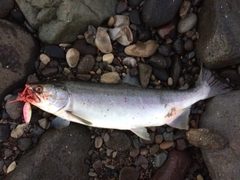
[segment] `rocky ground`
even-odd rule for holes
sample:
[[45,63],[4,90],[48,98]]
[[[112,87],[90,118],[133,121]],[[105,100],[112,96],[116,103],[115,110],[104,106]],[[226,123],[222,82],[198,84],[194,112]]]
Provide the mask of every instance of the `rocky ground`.
[[[17,0],[6,3],[0,6],[4,11],[0,9],[0,37],[0,74],[1,78],[0,93],[2,104],[0,116],[0,179],[100,179],[155,179],[237,179],[239,175],[239,143],[237,138],[239,126],[239,91],[234,91],[226,95],[219,96],[207,101],[201,101],[193,105],[189,117],[190,126],[192,130],[188,132],[175,129],[168,126],[152,127],[147,128],[151,136],[151,141],[144,141],[129,131],[122,131],[107,129],[100,129],[72,123],[69,127],[61,128],[55,126],[58,118],[34,107],[30,124],[24,124],[22,114],[23,102],[8,103],[16,98],[17,93],[21,92],[26,82],[33,82],[57,80],[74,80],[89,81],[101,83],[119,83],[128,74],[139,79],[140,84],[144,88],[187,90],[193,87],[201,70],[198,61],[203,61],[206,67],[214,69],[213,74],[230,85],[235,89],[239,89],[240,84],[239,45],[238,36],[240,28],[237,24],[236,7],[225,1],[180,0],[176,1],[139,0],[117,1],[99,1],[90,5],[88,1],[59,1],[54,4],[43,4],[32,1],[26,2]],[[187,134],[192,133],[202,142],[189,141]],[[210,129],[197,130],[201,127]]]

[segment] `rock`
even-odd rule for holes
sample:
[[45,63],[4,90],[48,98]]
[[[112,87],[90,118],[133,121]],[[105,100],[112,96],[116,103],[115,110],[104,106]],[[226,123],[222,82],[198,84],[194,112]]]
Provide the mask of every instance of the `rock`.
[[229,69],[223,69],[219,74],[219,76],[225,79],[227,78],[231,81],[230,82],[237,86],[240,86],[240,75],[236,69],[232,69],[228,68]]
[[141,23],[140,15],[138,10],[134,10],[130,12],[129,16],[131,23],[138,25],[142,24]]
[[163,39],[169,39],[169,38],[171,39],[174,35],[176,30],[176,26],[173,24],[170,24],[166,25],[162,27],[159,28],[157,32],[159,36]]
[[104,54],[102,58],[103,61],[109,63],[107,64],[111,64],[113,61],[114,57],[115,56],[111,53],[107,54]]
[[41,54],[39,58],[41,62],[45,65],[47,65],[50,61],[50,57],[45,54]]
[[149,150],[150,155],[154,155],[158,152],[159,148],[159,146],[160,145],[156,144],[152,146],[151,146]]
[[132,43],[133,41],[133,35],[131,30],[128,26],[127,26],[120,27],[121,31],[120,29],[120,34],[121,34],[119,38],[117,40],[121,45],[126,46]]
[[167,160],[162,167],[158,169],[156,174],[150,179],[153,180],[163,180],[161,179],[168,180],[178,179],[180,180],[184,179],[184,178],[190,167],[191,163],[191,156],[188,152],[184,151],[171,150],[169,154]]
[[155,143],[160,144],[163,140],[163,136],[161,134],[157,134],[155,137]]
[[174,141],[165,141],[161,143],[160,146],[161,149],[164,150],[174,146]]
[[98,27],[97,30],[95,41],[95,43],[99,50],[104,53],[108,53],[112,52],[112,45],[110,39],[110,38],[107,32],[104,28],[100,27]]
[[115,11],[117,14],[121,14],[122,13],[126,10],[127,10],[127,6],[128,7],[126,3],[123,1],[122,1],[118,2],[118,4],[116,6]]
[[154,162],[153,167],[161,167],[163,165],[167,158],[167,154],[163,152],[161,152],[161,153],[157,155],[154,159]]
[[178,57],[180,56],[175,54],[171,56],[172,64],[170,68],[170,76],[172,77],[173,81],[173,87],[176,87],[178,83],[178,81],[182,71],[182,62],[180,57]]
[[10,128],[8,124],[0,124],[0,141],[4,141],[7,140],[10,134]]
[[191,7],[191,2],[186,0],[184,0],[182,3],[181,8],[180,6],[179,14],[181,18],[185,18],[187,15],[187,14],[189,11]]
[[22,124],[18,125],[15,129],[12,130],[11,135],[12,138],[16,138],[16,139],[22,136],[24,132],[24,130],[27,126],[27,124]]
[[129,5],[132,6],[137,6],[143,1],[141,0],[128,0]]
[[100,82],[103,83],[119,83],[120,79],[121,81],[119,74],[116,72],[110,72],[103,74],[100,79]]
[[14,5],[15,1],[13,0],[9,0],[7,1],[0,1],[0,17],[1,19],[6,17],[14,7]]
[[[20,176],[22,180],[33,179],[31,180],[36,180],[40,178],[43,179],[62,179],[63,177],[67,179],[88,179],[88,167],[84,163],[84,159],[87,155],[87,153],[90,148],[90,135],[86,128],[83,126],[75,124],[71,124],[69,127],[59,130],[50,129],[42,136],[37,146],[33,149],[20,158],[18,165],[16,169],[10,173],[6,179],[17,180]],[[80,169],[75,167],[81,167]],[[61,169],[61,171],[58,170]]]
[[39,38],[44,42],[50,44],[58,44],[64,42],[72,42],[76,39],[78,34],[83,34],[87,28],[90,22],[92,26],[98,27],[103,21],[107,19],[115,13],[115,7],[117,3],[117,0],[102,0],[98,1],[76,0],[61,0],[48,2],[42,1],[25,1],[17,0],[16,2],[27,19],[30,25],[35,29],[39,31]]
[[93,68],[95,63],[95,59],[94,56],[90,55],[85,55],[80,61],[77,68],[78,72],[82,74],[88,74]]
[[137,166],[148,165],[148,161],[147,158],[142,155],[138,156],[138,157],[135,162],[136,167]]
[[7,174],[13,171],[16,167],[16,162],[14,161],[8,166],[7,170]]
[[56,75],[59,71],[60,70],[56,67],[47,67],[41,70],[41,74],[46,77],[50,77]]
[[52,127],[56,129],[61,129],[66,127],[70,125],[70,121],[63,119],[59,117],[54,118],[51,122],[51,127]]
[[[239,36],[240,32],[239,16],[238,14],[239,10],[238,6],[240,1],[235,0],[230,2],[225,0],[214,1],[214,0],[208,1],[203,3],[199,16],[198,25],[198,30],[200,37],[196,45],[197,56],[199,60],[203,62],[206,67],[211,68],[217,68],[229,66],[240,63],[240,52],[239,50],[240,46],[239,42],[240,42]],[[226,24],[223,26],[221,25]],[[208,29],[208,31],[205,30]]]
[[75,42],[72,47],[76,49],[80,52],[81,56],[90,55],[91,55],[95,56],[97,53],[97,49],[96,47],[92,45],[87,43],[85,39],[81,39],[76,41]]
[[194,47],[194,44],[192,40],[191,39],[187,39],[184,43],[184,49],[187,51],[192,51]]
[[137,171],[136,170],[134,167],[130,167],[126,166],[122,168],[119,175],[119,180],[138,180],[139,176],[139,172]]
[[159,69],[153,68],[153,73],[156,77],[158,79],[162,81],[167,81],[169,77],[168,72],[167,73],[166,69]]
[[44,129],[48,129],[50,126],[50,122],[45,118],[41,118],[43,119],[38,120],[39,125]]
[[149,58],[148,63],[154,67],[160,69],[162,69],[170,67],[171,63],[171,59],[169,57],[165,57],[161,55],[158,53],[157,53],[153,55]]
[[169,44],[163,44],[165,45],[160,45],[158,49],[158,51],[161,55],[165,56],[169,56],[171,52],[171,45]]
[[34,69],[34,62],[39,52],[39,47],[35,39],[24,29],[13,23],[9,22],[5,20],[0,20],[0,32],[1,36],[0,41],[0,72],[1,81],[0,86],[0,103],[6,94],[20,87],[23,87],[26,81],[29,74],[33,73]]
[[208,168],[210,175],[212,179],[239,179],[240,173],[238,168],[240,165],[239,153],[240,147],[240,139],[238,138],[240,125],[238,120],[240,115],[240,113],[238,110],[240,106],[240,90],[236,91],[233,91],[227,94],[218,96],[209,100],[206,105],[207,108],[201,117],[199,126],[202,128],[208,128],[217,133],[224,138],[225,138],[228,143],[228,146],[221,150],[209,150],[201,149],[203,156],[205,162]]
[[129,137],[122,131],[114,131],[114,132],[110,134],[110,140],[107,142],[105,142],[106,147],[110,149],[114,149],[118,151],[124,151],[128,149],[131,145],[131,141]]
[[9,115],[11,119],[15,120],[20,118],[22,115],[23,107],[24,103],[20,101],[15,102],[11,102],[11,101],[16,99],[18,97],[16,96],[11,96],[8,100],[5,106],[6,111]]
[[45,53],[49,56],[53,58],[61,59],[65,59],[66,56],[64,51],[60,46],[54,45],[47,45],[49,44],[45,45],[43,49]]
[[184,43],[182,38],[180,37],[178,37],[174,42],[172,46],[173,50],[179,55],[183,55],[184,51]]
[[139,63],[138,66],[139,75],[140,83],[142,87],[146,88],[149,83],[152,71],[152,67],[149,65],[141,63]]
[[84,35],[86,42],[94,46],[95,46],[94,40],[96,36],[96,28],[94,26],[90,25],[89,24],[87,30],[84,34]]
[[100,148],[102,146],[103,142],[103,138],[100,136],[99,136],[95,138],[95,148]]
[[66,59],[69,66],[69,67],[73,68],[77,65],[79,61],[79,57],[80,55],[79,51],[74,48],[70,48],[67,52],[66,55]]
[[135,67],[137,64],[137,60],[135,58],[131,57],[125,57],[122,61],[123,65],[125,65],[129,67]]
[[186,149],[187,148],[187,144],[185,140],[181,138],[182,139],[177,139],[176,142],[176,146],[178,150],[182,151]]
[[114,18],[114,27],[123,27],[131,25],[130,24],[129,16],[123,15],[115,15]]
[[158,27],[166,24],[172,20],[178,11],[181,5],[182,1],[183,0],[178,0],[172,1],[164,0],[158,1],[160,0],[150,0],[146,1],[143,7],[142,16],[144,23],[152,27]]
[[18,142],[18,146],[21,151],[26,151],[27,149],[31,147],[32,143],[30,138],[20,138],[16,141]]
[[180,20],[178,24],[178,28],[177,28],[179,33],[184,33],[190,30],[196,25],[197,21],[197,15],[193,13],[189,13],[185,18]]
[[139,153],[139,149],[135,148],[134,148],[130,150],[129,155],[132,157],[136,157]]

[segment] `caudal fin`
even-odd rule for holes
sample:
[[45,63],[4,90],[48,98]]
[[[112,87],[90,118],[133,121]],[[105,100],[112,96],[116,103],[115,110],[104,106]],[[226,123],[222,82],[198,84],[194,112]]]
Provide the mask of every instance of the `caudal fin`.
[[226,93],[232,90],[232,89],[228,84],[224,83],[217,79],[212,75],[211,71],[202,67],[201,74],[200,72],[200,77],[198,83],[206,83],[211,89],[209,93],[207,98],[209,98],[222,94]]

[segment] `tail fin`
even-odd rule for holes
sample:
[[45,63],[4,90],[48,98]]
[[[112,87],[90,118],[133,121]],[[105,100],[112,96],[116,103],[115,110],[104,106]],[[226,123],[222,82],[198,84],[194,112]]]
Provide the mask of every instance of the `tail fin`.
[[202,67],[201,70],[198,81],[197,82],[198,85],[204,83],[204,84],[206,83],[211,89],[209,93],[207,98],[209,98],[222,94],[229,92],[232,90],[231,86],[227,84],[222,82],[214,77],[211,72],[211,71]]

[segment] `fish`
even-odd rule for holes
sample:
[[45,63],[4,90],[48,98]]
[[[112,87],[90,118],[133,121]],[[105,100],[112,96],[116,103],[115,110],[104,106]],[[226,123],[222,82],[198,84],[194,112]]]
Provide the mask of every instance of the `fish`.
[[71,81],[59,81],[48,83],[26,84],[23,92],[18,94],[16,101],[23,101],[27,104],[24,109],[24,114],[25,122],[29,122],[30,110],[30,104],[61,118],[80,124],[101,128],[106,128],[124,130],[130,130],[142,139],[151,140],[146,128],[149,127],[167,125],[179,129],[187,130],[189,127],[189,117],[191,105],[201,100],[207,99],[231,91],[231,87],[213,77],[209,70],[202,68],[201,72],[194,88],[186,90],[164,90],[143,88],[138,85],[134,85],[126,83],[112,84],[104,84],[91,82]]

